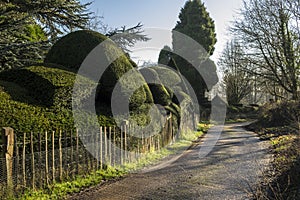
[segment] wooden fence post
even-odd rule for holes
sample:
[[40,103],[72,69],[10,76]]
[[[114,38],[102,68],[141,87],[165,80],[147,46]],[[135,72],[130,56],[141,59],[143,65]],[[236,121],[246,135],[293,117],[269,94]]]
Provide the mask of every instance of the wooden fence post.
[[32,167],[31,165],[32,169],[31,169],[32,171],[32,187],[34,191],[35,187],[35,164],[34,149],[33,138],[33,134],[31,131],[30,137],[31,153],[31,163]]
[[55,176],[55,131],[52,131],[52,182],[55,182],[56,177]]
[[79,172],[79,138],[78,129],[76,129],[76,169],[77,175]]
[[48,134],[46,130],[45,135],[45,171],[46,185],[50,184],[49,183],[49,177],[48,172],[49,174],[48,163]]
[[105,165],[106,163],[107,165],[108,155],[107,149],[108,151],[107,142],[107,128],[105,125],[104,130],[104,149],[105,147],[104,152],[105,158],[104,156],[105,161]]
[[24,133],[23,138],[23,147],[22,158],[22,162],[23,178],[23,187],[26,188],[26,133]]
[[125,124],[124,127],[124,161],[126,164],[127,160],[127,124]]
[[102,136],[103,138],[102,134],[103,136],[102,131],[102,125],[100,128],[100,168],[102,171],[103,167],[103,151],[102,153],[103,149],[103,141]]
[[6,172],[6,177],[7,183],[9,196],[13,191],[13,168],[13,160],[14,142],[14,132],[12,128],[8,127],[4,127],[2,130],[2,140],[4,144],[4,153],[6,165],[4,166],[5,168],[4,172]]
[[96,170],[100,169],[99,168],[99,136],[97,131],[95,136],[96,146]]
[[61,182],[63,178],[63,165],[62,150],[62,132],[60,129],[59,134],[59,178]]
[[113,165],[115,168],[116,164],[116,156],[117,158],[116,151],[116,128],[114,125],[113,138],[113,148],[114,146],[113,152],[114,150],[113,156],[114,154],[113,161]]
[[38,176],[37,178],[38,182],[38,186],[40,187],[42,186],[41,181],[42,183],[42,169],[41,165],[42,167],[41,158],[41,151],[42,147],[41,149],[42,143],[41,138],[41,134],[39,131],[38,136],[38,170],[37,174]]
[[109,140],[108,145],[109,143],[109,150],[108,148],[109,152],[109,163],[111,167],[112,165],[112,147],[111,149],[112,145],[112,127],[109,127]]
[[[70,158],[72,164],[71,167],[73,170],[73,154],[74,154],[73,150],[74,152],[73,147],[73,132],[71,129],[70,140],[71,149]],[[72,172],[72,177],[74,175]]]
[[20,159],[19,156],[19,150],[17,138],[15,134],[14,135],[14,148],[16,159],[14,162],[15,162],[14,172],[12,173],[15,173],[15,180],[14,182],[15,188],[18,186],[20,173],[19,166]]
[[123,151],[122,153],[123,147],[123,129],[124,131],[122,124],[120,128],[120,134],[121,132],[120,137],[121,135],[120,146],[120,165],[123,165]]

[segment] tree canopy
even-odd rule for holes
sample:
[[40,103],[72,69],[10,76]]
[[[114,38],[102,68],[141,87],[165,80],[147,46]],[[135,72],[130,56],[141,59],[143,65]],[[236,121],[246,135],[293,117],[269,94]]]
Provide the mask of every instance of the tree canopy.
[[117,43],[124,51],[129,52],[129,48],[139,41],[146,41],[150,39],[143,32],[143,26],[140,22],[135,26],[131,27],[111,28],[102,22],[102,18],[98,16],[94,13],[89,11],[89,7],[91,3],[82,4],[79,0],[39,0],[35,1],[23,0],[24,1],[16,0],[8,1],[0,0],[0,70],[23,67],[42,62],[42,61],[50,47],[61,36],[79,29],[95,30],[109,37]]
[[[173,30],[172,39],[172,49],[166,46],[161,50],[159,58],[159,63],[164,64],[169,63],[169,59],[173,58],[181,74],[187,79],[197,95],[198,102],[201,104],[207,102],[205,95],[205,91],[209,90],[213,85],[217,83],[218,79],[216,72],[216,67],[213,62],[208,57],[213,54],[216,41],[215,27],[214,22],[210,16],[201,0],[190,0],[186,2],[179,15],[179,20]],[[177,54],[187,55],[185,59]]]
[[251,90],[251,75],[246,71],[242,69],[247,68],[251,69],[248,63],[242,48],[237,41],[232,41],[228,42],[225,48],[222,53],[218,64],[221,66],[222,71],[224,74],[223,81],[225,85],[225,90],[228,104],[231,105],[238,104],[246,97],[250,94]]
[[[186,2],[179,15],[179,20],[173,30],[177,31],[186,35],[190,37],[203,46],[203,47],[209,55],[212,55],[214,51],[214,46],[217,40],[216,39],[215,27],[214,22],[207,11],[205,5],[199,0],[190,0]],[[177,49],[186,48],[176,37],[173,37],[173,49]]]
[[[295,1],[267,0],[251,0],[244,3],[244,7],[241,11],[241,17],[235,21],[232,31],[247,51],[247,59],[255,66],[250,70],[244,69],[264,80],[266,87],[270,93],[276,97],[286,98],[299,99],[299,88],[300,84],[299,80],[300,72],[299,46],[300,48],[299,29],[299,24],[300,20],[299,15],[299,2]],[[289,95],[283,94],[288,93]]]
[[85,28],[90,18],[90,13],[86,7],[91,4],[82,4],[76,0],[42,0],[35,1],[23,0],[24,1],[16,0],[7,1],[1,0],[0,3],[0,70],[12,68],[23,67],[37,62],[41,62],[46,52],[49,48],[51,39],[54,40],[59,35],[77,28]]

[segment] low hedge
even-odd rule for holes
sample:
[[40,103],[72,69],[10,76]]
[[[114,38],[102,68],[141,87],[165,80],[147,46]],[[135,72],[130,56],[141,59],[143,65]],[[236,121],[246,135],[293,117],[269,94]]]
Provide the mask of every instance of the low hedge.
[[[23,98],[25,99],[18,99],[22,102],[26,102],[29,103],[36,104],[43,107],[49,107],[53,106],[70,109],[72,108],[72,96],[73,88],[76,76],[75,73],[60,69],[42,66],[32,66],[27,68],[4,71],[0,73],[0,80],[5,80],[17,84],[28,91],[28,93],[31,99]],[[82,91],[78,91],[81,99],[83,100],[91,94],[92,86],[96,84],[88,79],[84,77],[78,77],[79,83],[86,87],[82,87]]]

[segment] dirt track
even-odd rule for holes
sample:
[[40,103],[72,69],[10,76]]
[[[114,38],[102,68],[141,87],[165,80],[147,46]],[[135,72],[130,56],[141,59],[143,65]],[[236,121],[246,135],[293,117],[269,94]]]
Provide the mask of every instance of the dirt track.
[[[259,140],[254,133],[246,131],[240,126],[244,124],[228,124],[225,128],[217,144],[209,155],[199,160],[199,144],[193,147],[173,162],[164,165],[164,167],[156,169],[155,167],[129,175],[123,179],[90,189],[84,191],[71,197],[70,199],[108,200],[133,199],[179,199],[193,199],[210,200],[219,199],[224,200],[243,199],[247,199],[247,193],[259,180],[260,175],[269,160],[269,156],[267,153],[267,144]],[[164,160],[167,162],[169,158]]]

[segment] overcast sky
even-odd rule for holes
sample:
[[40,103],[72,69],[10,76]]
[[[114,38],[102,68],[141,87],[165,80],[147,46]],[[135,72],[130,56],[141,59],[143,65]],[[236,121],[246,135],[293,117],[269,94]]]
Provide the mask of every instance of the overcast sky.
[[[187,0],[95,0],[91,6],[91,10],[98,13],[99,15],[104,17],[103,22],[111,27],[120,27],[125,25],[128,27],[133,26],[140,22],[145,26],[146,32],[152,40],[152,41],[146,44],[138,44],[133,50],[132,56],[135,61],[144,60],[148,60],[157,61],[159,50],[166,44],[170,45],[171,40],[168,31],[172,30],[176,24],[181,9]],[[229,39],[227,29],[228,26],[242,4],[242,0],[203,0],[208,11],[215,22],[217,37],[216,49],[212,59],[216,61],[224,46],[225,42]],[[87,0],[82,0],[82,2],[90,2]]]

